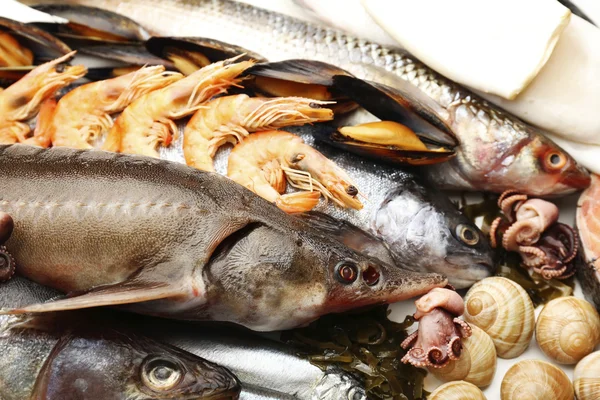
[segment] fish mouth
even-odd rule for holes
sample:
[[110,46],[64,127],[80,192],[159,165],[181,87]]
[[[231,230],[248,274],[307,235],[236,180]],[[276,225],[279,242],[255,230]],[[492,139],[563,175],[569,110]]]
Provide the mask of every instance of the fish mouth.
[[493,262],[489,261],[469,262],[458,257],[456,258],[446,258],[446,261],[453,269],[447,273],[450,283],[457,289],[464,289],[469,287],[479,281],[492,276],[495,274],[497,268]]
[[559,188],[559,194],[566,194],[575,192],[581,190],[585,189],[590,186],[591,182],[591,175],[586,169],[579,165],[572,166],[572,168],[561,175],[561,179],[557,182],[557,186],[564,188],[561,192]]

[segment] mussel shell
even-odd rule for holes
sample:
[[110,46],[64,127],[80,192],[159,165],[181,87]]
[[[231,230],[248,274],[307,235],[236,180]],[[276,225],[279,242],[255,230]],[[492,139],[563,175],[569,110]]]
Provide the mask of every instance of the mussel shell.
[[258,54],[238,46],[230,44],[213,39],[197,37],[152,37],[145,42],[146,49],[157,57],[166,58],[168,54],[169,48],[174,48],[180,51],[198,52],[204,55],[212,62],[221,61],[241,54],[245,54],[239,60],[254,60],[258,62],[263,62],[267,59]]
[[427,97],[417,88],[407,82],[403,87],[392,88],[384,85],[359,79],[349,75],[337,75],[332,78],[335,89],[356,102],[362,107],[380,119],[398,122],[412,129],[423,142],[451,148],[456,147],[459,143],[451,128],[444,122],[443,117],[446,112],[436,103]]
[[129,43],[125,43],[123,44],[112,44],[98,45],[80,48],[78,51],[85,54],[97,57],[121,62],[125,65],[132,66],[157,65],[162,65],[169,69],[173,69],[175,68],[173,64],[167,60],[156,56],[147,51],[143,44]]
[[369,143],[358,141],[343,135],[337,131],[336,127],[326,124],[319,124],[319,126],[315,126],[310,131],[313,136],[318,140],[331,145],[337,148],[368,158],[374,159],[380,162],[391,164],[419,166],[440,163],[449,160],[455,156],[455,151],[449,149],[440,151],[432,150],[428,151],[403,149],[395,146],[389,146]]
[[68,38],[87,38],[93,41],[106,41],[125,42],[130,41],[137,42],[147,40],[152,35],[140,25],[131,19],[123,15],[99,8],[79,5],[55,3],[57,4],[47,4],[32,6],[36,9],[54,15],[68,19],[71,23],[63,24],[45,24],[44,27],[50,29],[59,36],[63,35]]
[[0,29],[10,32],[21,45],[31,50],[34,54],[34,64],[38,65],[60,57],[70,52],[71,48],[58,38],[47,32],[35,26],[21,23],[7,18],[0,17]]

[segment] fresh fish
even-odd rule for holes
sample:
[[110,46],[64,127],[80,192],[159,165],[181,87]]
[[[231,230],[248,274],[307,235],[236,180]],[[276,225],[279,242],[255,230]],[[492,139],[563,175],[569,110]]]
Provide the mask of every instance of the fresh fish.
[[446,285],[447,279],[438,274],[421,274],[394,267],[352,250],[302,221],[286,214],[275,206],[225,177],[158,159],[96,151],[85,151],[63,148],[42,149],[23,145],[0,146],[0,210],[12,216],[15,228],[5,246],[18,263],[17,272],[37,282],[65,292],[76,292],[80,295],[6,312],[41,312],[109,305],[126,305],[131,311],[180,319],[229,321],[257,330],[279,330],[303,325],[325,314],[375,304],[401,301]]
[[[292,349],[279,342],[257,336],[249,332],[244,332],[229,328],[200,327],[187,323],[171,321],[162,321],[158,324],[154,318],[138,318],[123,320],[121,313],[110,313],[110,318],[127,327],[161,342],[166,343],[228,368],[234,372],[241,382],[240,400],[265,400],[269,399],[286,400],[317,400],[342,399],[355,400],[366,399],[364,387],[354,376],[335,368],[329,368],[325,372],[296,355]],[[21,306],[35,302],[43,302],[58,296],[59,292],[39,285],[22,277],[15,277],[10,281],[0,285],[0,307]]]
[[[39,399],[50,400],[78,399],[83,400],[196,399],[237,399],[240,391],[240,385],[236,377],[226,369],[182,350],[130,332],[119,332],[75,313],[69,316],[62,314],[60,319],[49,318],[33,319],[24,322],[13,316],[0,316],[0,399],[7,400]],[[18,277],[0,287],[0,307],[16,307],[49,299],[57,295],[54,291]]]
[[[328,128],[316,125],[310,126],[287,128],[290,132],[299,134],[304,140],[348,172],[363,198],[364,208],[359,211],[346,209],[322,203],[315,209],[324,212],[333,218],[328,219],[308,217],[318,224],[324,224],[349,246],[385,261],[385,252],[375,240],[371,240],[340,221],[346,221],[369,232],[374,238],[384,241],[395,263],[417,271],[437,272],[448,277],[450,283],[457,288],[466,288],[478,281],[494,274],[491,246],[479,228],[463,215],[444,193],[420,182],[419,177],[410,172],[377,163],[332,147],[314,139],[315,130]],[[217,165],[224,169],[225,161],[219,158]]]
[[[502,192],[509,189],[536,196],[567,194],[589,186],[589,174],[558,146],[544,136],[541,130],[526,124],[431,70],[404,52],[350,37],[342,32],[324,28],[254,7],[228,0],[176,0],[168,2],[157,0],[106,0],[100,6],[132,18],[156,34],[176,36],[203,36],[234,44],[260,54],[271,61],[300,58],[322,61],[339,66],[358,77],[409,90],[417,87],[440,105],[439,112],[463,144],[454,159],[442,165],[427,167],[429,178],[438,188]],[[70,0],[69,3],[97,5],[95,0]],[[52,1],[26,0],[27,5]]]
[[581,264],[577,269],[577,276],[581,284],[585,295],[596,307],[600,312],[600,176],[596,175],[592,175],[592,185],[585,191],[581,195],[578,202],[576,216],[576,221],[581,241]]
[[294,353],[293,349],[281,343],[244,332],[237,332],[231,329],[203,329],[179,323],[166,326],[148,326],[152,336],[204,358],[218,363],[232,370],[241,379],[244,392],[242,398],[252,393],[276,396],[278,393],[281,399],[342,399],[355,400],[366,399],[365,389],[354,376],[335,367],[329,367],[324,371]]

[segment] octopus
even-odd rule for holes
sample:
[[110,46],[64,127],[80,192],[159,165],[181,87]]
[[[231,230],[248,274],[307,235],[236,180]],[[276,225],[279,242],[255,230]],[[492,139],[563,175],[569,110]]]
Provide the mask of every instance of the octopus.
[[445,288],[435,288],[415,302],[417,310],[413,316],[419,323],[418,330],[410,335],[401,343],[401,347],[408,351],[402,359],[402,362],[411,364],[418,367],[429,367],[440,368],[446,365],[452,360],[458,360],[462,352],[462,339],[471,336],[471,328],[465,321],[458,318],[464,311],[464,302],[460,295],[453,290]]
[[9,280],[13,275],[15,271],[16,263],[11,255],[3,244],[9,239],[12,233],[14,225],[13,219],[8,214],[0,212],[0,283]]
[[525,195],[514,191],[507,191],[502,194],[498,201],[498,205],[505,217],[499,217],[494,220],[490,228],[490,242],[493,248],[498,246],[497,234],[500,234],[502,247],[508,251],[519,253],[522,259],[522,265],[548,280],[553,278],[564,279],[571,277],[575,272],[574,262],[579,248],[579,242],[575,230],[569,226],[558,222],[559,211],[557,206],[550,202],[536,198],[530,199]]

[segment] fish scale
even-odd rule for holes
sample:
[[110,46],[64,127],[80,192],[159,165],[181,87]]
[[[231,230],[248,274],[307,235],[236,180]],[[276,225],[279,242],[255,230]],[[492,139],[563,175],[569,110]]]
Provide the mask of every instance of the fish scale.
[[[463,145],[455,158],[442,166],[426,167],[428,177],[435,185],[443,189],[480,190],[501,192],[511,188],[532,195],[566,194],[589,186],[589,174],[555,144],[543,136],[543,131],[528,125],[430,69],[402,50],[386,47],[350,36],[343,32],[316,25],[249,5],[228,0],[176,0],[167,2],[155,0],[110,0],[102,2],[101,7],[128,16],[158,35],[195,36],[211,38],[237,45],[259,54],[271,61],[299,58],[321,61],[346,69],[357,77],[388,85],[412,90],[419,89],[439,105],[437,111],[453,130]],[[568,161],[563,167],[550,171],[546,167],[548,151],[560,153]],[[69,0],[68,3],[98,6],[98,2],[91,0]],[[53,0],[25,0],[27,4],[49,3]]]

